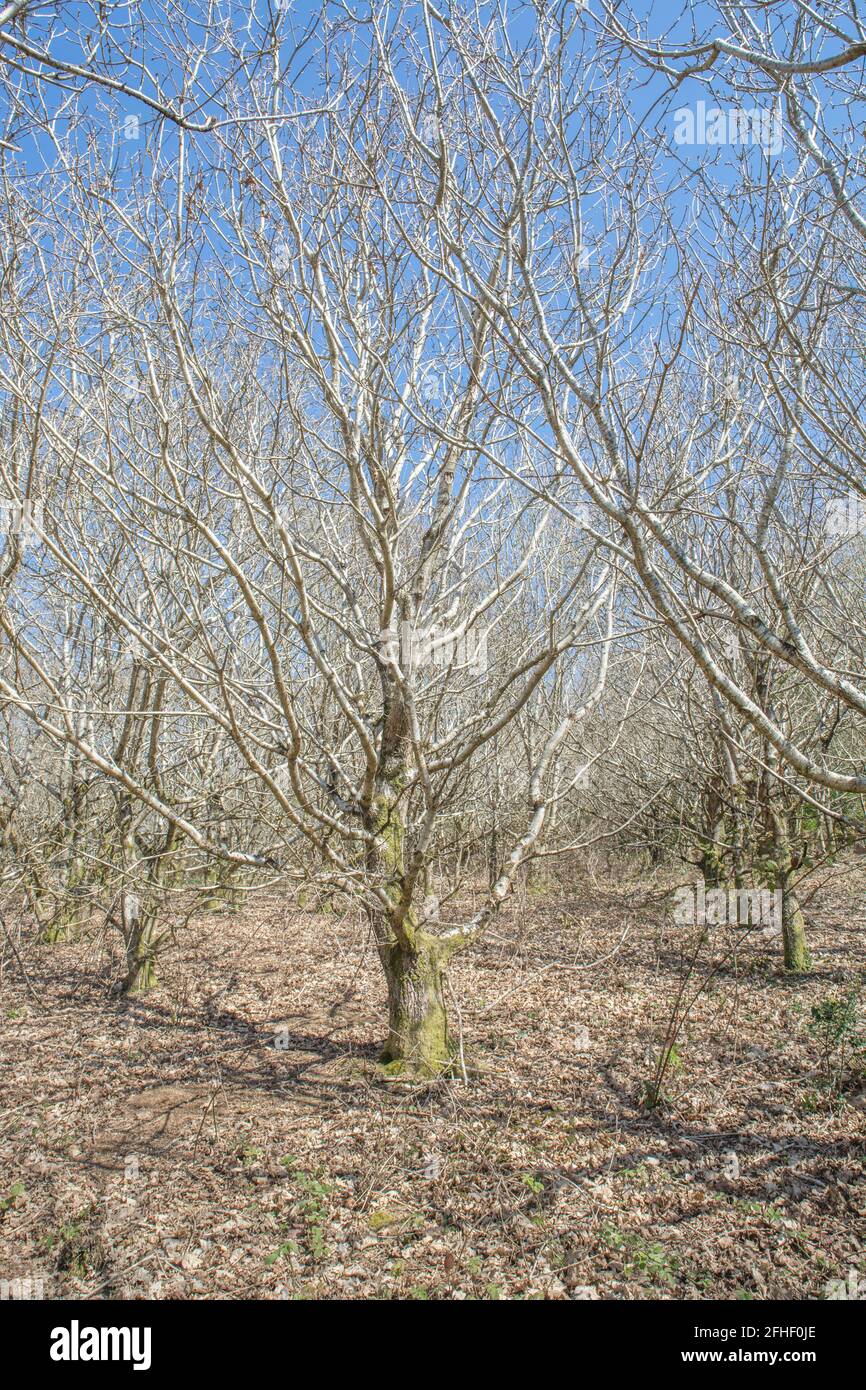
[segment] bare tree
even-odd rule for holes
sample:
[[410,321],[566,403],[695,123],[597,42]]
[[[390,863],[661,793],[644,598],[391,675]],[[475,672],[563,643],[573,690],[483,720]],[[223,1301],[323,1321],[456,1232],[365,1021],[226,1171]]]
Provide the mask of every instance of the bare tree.
[[[69,268],[62,294],[35,292],[5,327],[8,363],[2,379],[37,458],[44,501],[43,562],[61,572],[91,623],[108,623],[133,646],[148,670],[116,713],[66,700],[28,602],[30,568],[20,565],[2,623],[28,684],[2,688],[36,725],[118,786],[123,874],[132,872],[132,800],[214,860],[307,880],[313,855],[315,882],[356,895],[367,911],[389,990],[389,1033],[384,1055],[401,1070],[437,1073],[451,1061],[442,980],[449,957],[478,937],[543,833],[550,789],[571,729],[602,693],[613,635],[613,582],[592,541],[576,544],[551,503],[511,489],[488,469],[488,446],[504,425],[495,403],[513,388],[510,360],[498,351],[483,308],[467,318],[449,285],[414,256],[370,183],[370,170],[389,160],[386,117],[365,129],[366,90],[335,116],[283,125],[272,109],[283,88],[250,85],[244,100],[265,103],[207,166],[180,142],[184,180],[179,186],[154,155],[149,182],[120,188],[96,153],[86,173],[59,147],[67,239],[52,260]],[[582,648],[594,659],[575,666],[559,714],[527,770],[525,827],[506,847],[486,899],[470,916],[443,916],[433,869],[451,810],[488,746],[539,698],[558,666]],[[237,849],[226,844],[194,797],[170,796],[162,761],[143,752],[179,723],[223,736],[239,754],[258,828]],[[124,893],[122,907],[136,988],[149,979],[148,953]],[[223,254],[202,259],[202,247],[212,238]],[[226,255],[234,260],[235,284],[225,279]],[[101,741],[86,732],[98,716]]]

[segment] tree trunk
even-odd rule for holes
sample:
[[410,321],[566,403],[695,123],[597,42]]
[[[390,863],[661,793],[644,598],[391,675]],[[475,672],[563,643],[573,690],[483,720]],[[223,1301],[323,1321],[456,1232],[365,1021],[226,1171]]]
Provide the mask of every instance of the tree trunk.
[[123,934],[126,945],[127,975],[123,985],[123,993],[130,996],[143,994],[156,986],[156,920],[154,915],[142,911],[140,902],[135,894],[123,893],[121,908]]
[[380,1059],[392,1076],[437,1077],[450,1069],[454,1055],[450,1044],[443,990],[443,970],[457,942],[448,942],[424,929],[412,907],[412,899],[426,876],[423,854],[407,871],[407,841],[403,795],[407,779],[408,718],[402,694],[391,673],[383,668],[383,726],[380,765],[365,821],[368,832],[367,871],[380,879],[392,910],[371,914],[373,930],[387,983],[389,1010],[389,1033]]
[[811,969],[811,958],[807,947],[805,921],[792,881],[793,861],[785,807],[778,809],[771,801],[770,810],[775,856],[777,867],[775,886],[782,892],[782,928],[784,969],[792,973],[805,973]]
[[[792,973],[804,973],[810,970],[812,964],[807,945],[805,923],[799,901],[794,889],[796,868],[789,827],[789,809],[783,789],[775,785],[770,775],[779,761],[777,751],[765,740],[766,769],[761,776],[761,792],[774,863],[772,888],[782,892],[782,928],[784,969]],[[770,680],[770,658],[765,655],[757,667],[756,690],[771,717],[775,717],[769,696]]]
[[441,1075],[450,1069],[455,1055],[449,1037],[443,986],[443,970],[448,953],[442,942],[419,932],[412,950],[397,944],[379,947],[388,988],[389,1016],[389,1033],[381,1058],[392,1073],[432,1077]]
[[782,924],[784,963],[785,970],[794,973],[804,973],[810,971],[812,963],[807,944],[805,922],[799,901],[793,888],[788,886],[787,875],[782,875],[780,881],[782,892]]
[[713,888],[723,886],[726,879],[723,841],[724,829],[724,814],[717,811],[710,820],[704,833],[700,838],[700,869],[706,887]]

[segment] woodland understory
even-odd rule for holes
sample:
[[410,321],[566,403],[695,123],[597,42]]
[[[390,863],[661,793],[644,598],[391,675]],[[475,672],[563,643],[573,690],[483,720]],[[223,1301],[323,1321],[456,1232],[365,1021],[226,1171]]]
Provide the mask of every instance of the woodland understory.
[[114,3],[0,2],[0,1298],[244,1298],[861,1299],[866,1296],[863,1213],[866,1046],[866,17],[859,0],[644,6],[637,0],[277,0]]
[[[482,945],[458,959],[450,980],[473,1075],[419,1085],[388,1081],[378,1064],[383,985],[363,920],[350,911],[317,913],[280,894],[237,913],[202,914],[164,955],[161,988],[134,1000],[110,992],[126,967],[112,935],[48,946],[25,929],[17,939],[21,962],[3,954],[0,1267],[52,1298],[304,1298],[803,1299],[862,1296],[866,1086],[844,1045],[816,1027],[813,1010],[861,991],[865,978],[866,873],[856,860],[824,874],[807,908],[813,968],[795,981],[781,969],[777,952],[739,937],[733,958],[726,928],[701,944],[666,912],[665,882],[603,867],[518,893]],[[684,977],[697,984],[722,961],[671,1036],[669,1028]],[[658,1106],[646,1104],[661,1055],[673,1048]],[[328,953],[312,950],[326,921]]]

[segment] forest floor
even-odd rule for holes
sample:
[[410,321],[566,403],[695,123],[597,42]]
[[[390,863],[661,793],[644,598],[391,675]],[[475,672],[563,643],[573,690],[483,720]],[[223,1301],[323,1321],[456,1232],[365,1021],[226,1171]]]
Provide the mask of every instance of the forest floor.
[[451,965],[451,984],[466,1050],[479,1070],[468,1078],[414,1087],[382,1079],[375,1062],[383,1031],[384,992],[375,958],[358,917],[304,912],[288,898],[252,900],[240,914],[202,914],[166,952],[158,991],[132,1002],[110,993],[120,965],[114,935],[73,945],[45,946],[20,929],[21,967],[4,941],[0,1004],[0,1280],[25,1279],[44,1298],[398,1298],[805,1299],[866,1296],[866,1075],[853,1068],[834,1086],[810,1010],[866,985],[866,868],[833,869],[807,907],[814,971],[796,982],[781,974],[777,945],[737,935],[737,953],[724,959],[731,933],[715,927],[701,949],[698,966],[719,965],[676,1037],[658,1108],[645,1104],[693,938],[646,883],[580,883],[511,901],[488,939]]

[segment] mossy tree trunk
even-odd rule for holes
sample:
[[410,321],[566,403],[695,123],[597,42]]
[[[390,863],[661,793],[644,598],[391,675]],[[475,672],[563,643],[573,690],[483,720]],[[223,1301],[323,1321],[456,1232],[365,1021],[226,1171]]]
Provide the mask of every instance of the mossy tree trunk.
[[701,797],[699,830],[697,836],[698,864],[705,887],[712,888],[723,886],[727,880],[725,832],[726,828],[726,806],[715,782],[708,782],[705,786]]
[[[127,966],[122,988],[125,995],[140,995],[156,987],[158,953],[165,935],[161,922],[167,887],[173,876],[173,850],[177,836],[176,827],[170,822],[150,848],[142,849],[145,815],[125,789],[118,794],[116,830],[120,845],[120,921]],[[145,760],[150,782],[158,794],[162,794],[159,760],[159,739],[166,677],[155,677],[136,659],[131,670],[128,703],[129,713],[114,751],[114,761],[121,766],[138,767]],[[149,721],[133,716],[135,708],[149,709]]]
[[798,974],[807,972],[811,969],[812,963],[807,944],[805,920],[796,892],[789,880],[789,873],[779,873],[779,886],[782,892],[782,927],[784,968],[789,972]]
[[157,985],[156,965],[157,943],[156,930],[157,926],[156,915],[152,912],[144,912],[137,896],[131,893],[124,893],[121,907],[123,932],[126,949],[127,973],[123,986],[123,993],[129,996],[136,996],[147,992]]
[[388,989],[389,1030],[380,1060],[395,1072],[434,1078],[448,1071],[455,1055],[449,1036],[443,973],[445,954],[441,940],[418,932],[411,948],[396,943],[379,949]]
[[406,898],[412,890],[398,864],[402,864],[405,845],[405,829],[393,803],[380,798],[377,804],[380,829],[373,849],[380,873],[389,865],[392,871],[388,878],[388,895],[394,903],[390,912],[373,912],[373,927],[388,992],[388,1035],[380,1058],[392,1074],[434,1078],[449,1069],[454,1056],[449,1037],[444,990],[444,970],[454,946],[422,928]]
[[425,881],[426,863],[422,849],[407,846],[405,791],[407,783],[407,719],[399,688],[386,676],[383,681],[385,713],[379,763],[363,819],[368,833],[367,871],[380,884],[388,906],[371,907],[370,916],[388,991],[388,1035],[380,1058],[392,1075],[428,1078],[446,1073],[453,1060],[444,994],[444,968],[456,945],[424,929],[428,920],[413,907]]
[[788,826],[787,809],[778,794],[771,792],[767,804],[773,861],[775,868],[773,888],[781,893],[783,957],[785,971],[797,974],[808,972],[812,964],[807,944],[805,920],[795,889],[794,860]]

